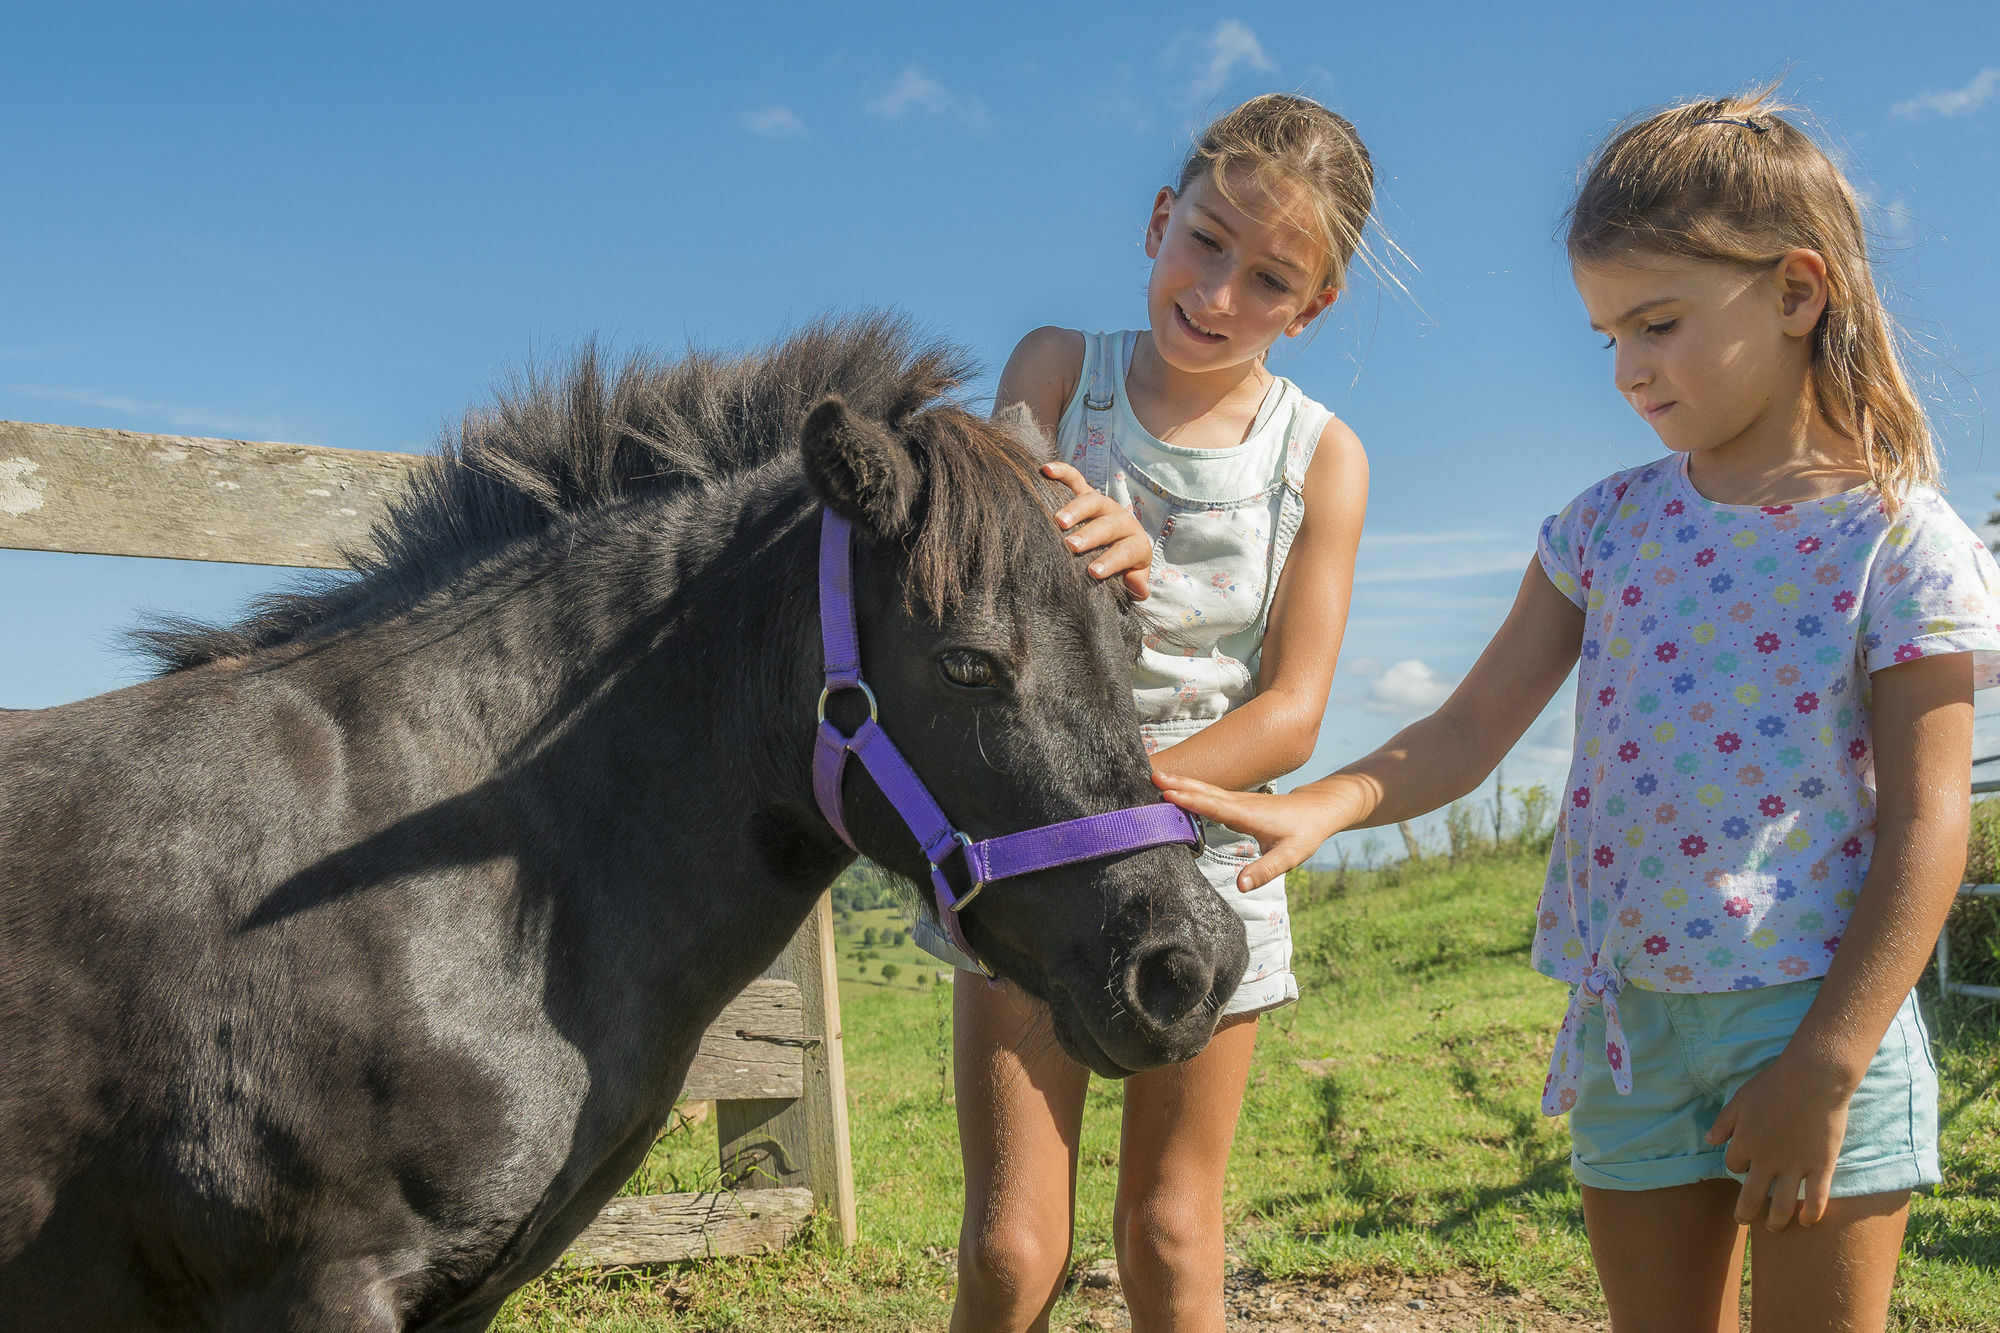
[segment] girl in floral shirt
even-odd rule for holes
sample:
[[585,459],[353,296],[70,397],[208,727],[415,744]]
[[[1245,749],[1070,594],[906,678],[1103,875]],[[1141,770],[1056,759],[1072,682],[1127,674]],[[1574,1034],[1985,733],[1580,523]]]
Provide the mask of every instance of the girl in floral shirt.
[[1450,701],[1367,758],[1286,797],[1234,794],[1166,773],[1156,778],[1175,802],[1257,837],[1265,852],[1238,880],[1246,890],[1301,862],[1333,831],[1405,820],[1466,794],[1516,742],[1572,668],[1579,667],[1574,758],[1537,920],[1534,966],[1573,986],[1543,1094],[1547,1114],[1567,1113],[1595,1258],[1616,1329],[1735,1329],[1745,1224],[1762,1220],[1752,1293],[1757,1327],[1882,1327],[1912,1190],[1938,1182],[1935,1072],[1912,993],[1964,868],[1973,691],[2000,681],[2000,576],[1985,547],[1938,495],[1936,454],[1871,277],[1853,191],[1827,157],[1761,95],[1683,105],[1624,130],[1600,152],[1572,210],[1567,245],[1590,325],[1609,338],[1616,387],[1657,432],[1669,456],[1595,484],[1543,525],[1537,554],[1506,623]]

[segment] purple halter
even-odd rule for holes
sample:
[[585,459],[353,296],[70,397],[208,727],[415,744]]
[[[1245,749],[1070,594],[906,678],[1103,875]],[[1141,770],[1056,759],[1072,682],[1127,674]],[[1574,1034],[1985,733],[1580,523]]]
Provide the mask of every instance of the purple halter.
[[[957,916],[990,882],[1096,858],[1168,844],[1202,845],[1198,828],[1186,811],[1165,802],[1097,814],[976,842],[956,829],[878,723],[876,697],[862,678],[853,592],[850,523],[829,509],[822,516],[819,587],[825,685],[819,699],[813,778],[818,807],[836,833],[853,849],[842,815],[841,784],[848,755],[856,756],[912,832],[929,862],[940,918],[953,943],[993,975],[969,944]],[[844,690],[859,690],[868,702],[869,715],[851,737],[840,732],[825,716],[829,697]],[[971,887],[962,899],[956,895],[941,867],[955,851],[963,856]]]

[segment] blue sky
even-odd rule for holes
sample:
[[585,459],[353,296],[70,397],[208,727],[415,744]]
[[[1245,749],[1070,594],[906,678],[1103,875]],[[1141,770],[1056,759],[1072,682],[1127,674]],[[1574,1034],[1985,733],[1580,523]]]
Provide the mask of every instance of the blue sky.
[[[0,23],[9,76],[0,83],[0,418],[388,449],[417,449],[507,369],[594,332],[621,343],[750,345],[823,311],[890,305],[967,344],[996,372],[1016,337],[1039,323],[1119,328],[1143,319],[1144,260],[1136,245],[1149,202],[1204,118],[1259,90],[1305,90],[1352,117],[1377,159],[1385,232],[1412,262],[1393,265],[1407,293],[1362,277],[1312,340],[1273,362],[1350,422],[1370,449],[1375,481],[1352,625],[1313,773],[1360,752],[1427,707],[1465,671],[1506,608],[1540,519],[1597,477],[1658,455],[1651,433],[1609,390],[1609,358],[1586,328],[1553,235],[1580,160],[1622,117],[1662,102],[1785,76],[1869,200],[1880,275],[1917,348],[1960,512],[1983,519],[2000,484],[1984,401],[1999,394],[2000,9],[1988,3],[1880,6],[1688,4],[1642,14],[1577,4],[1266,7],[1013,5],[960,13],[919,6],[101,5],[11,6]],[[116,635],[140,607],[218,615],[286,574],[237,567],[0,552],[0,705],[51,705],[131,681]],[[1568,726],[1555,708],[1510,762],[1509,781],[1560,780]]]

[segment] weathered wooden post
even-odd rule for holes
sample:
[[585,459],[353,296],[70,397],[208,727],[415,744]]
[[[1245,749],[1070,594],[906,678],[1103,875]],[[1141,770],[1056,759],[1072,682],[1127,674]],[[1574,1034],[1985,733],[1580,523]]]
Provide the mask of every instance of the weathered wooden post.
[[803,1186],[812,1190],[814,1202],[843,1246],[854,1244],[856,1228],[831,899],[823,894],[807,921],[765,975],[798,985],[802,1007],[798,1046],[809,1082],[825,1087],[826,1095],[801,1095],[786,1099],[733,1099],[716,1103],[724,1183],[738,1191]]
[[[0,548],[220,561],[277,566],[342,568],[414,470],[428,464],[418,455],[148,434],[0,421]],[[715,1100],[719,1149],[727,1192],[626,1197],[614,1200],[578,1241],[573,1253],[587,1262],[621,1265],[768,1252],[795,1236],[817,1208],[843,1246],[855,1242],[855,1214],[830,897],[825,895],[764,979],[745,989],[708,1031],[682,1090],[685,1100]]]

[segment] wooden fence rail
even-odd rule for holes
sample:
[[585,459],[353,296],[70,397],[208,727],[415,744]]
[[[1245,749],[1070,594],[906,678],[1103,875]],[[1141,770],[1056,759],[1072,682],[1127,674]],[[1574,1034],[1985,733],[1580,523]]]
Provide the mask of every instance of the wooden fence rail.
[[[424,456],[140,433],[0,421],[0,548],[153,557],[299,567],[342,568]],[[816,1210],[844,1246],[855,1241],[855,1218],[831,905],[825,895],[775,964],[735,1000],[705,1035],[682,1092],[684,1101],[715,1101],[720,1173],[728,1192],[624,1197],[613,1201],[577,1242],[573,1253],[587,1263],[621,1265],[768,1252],[794,1238]]]

